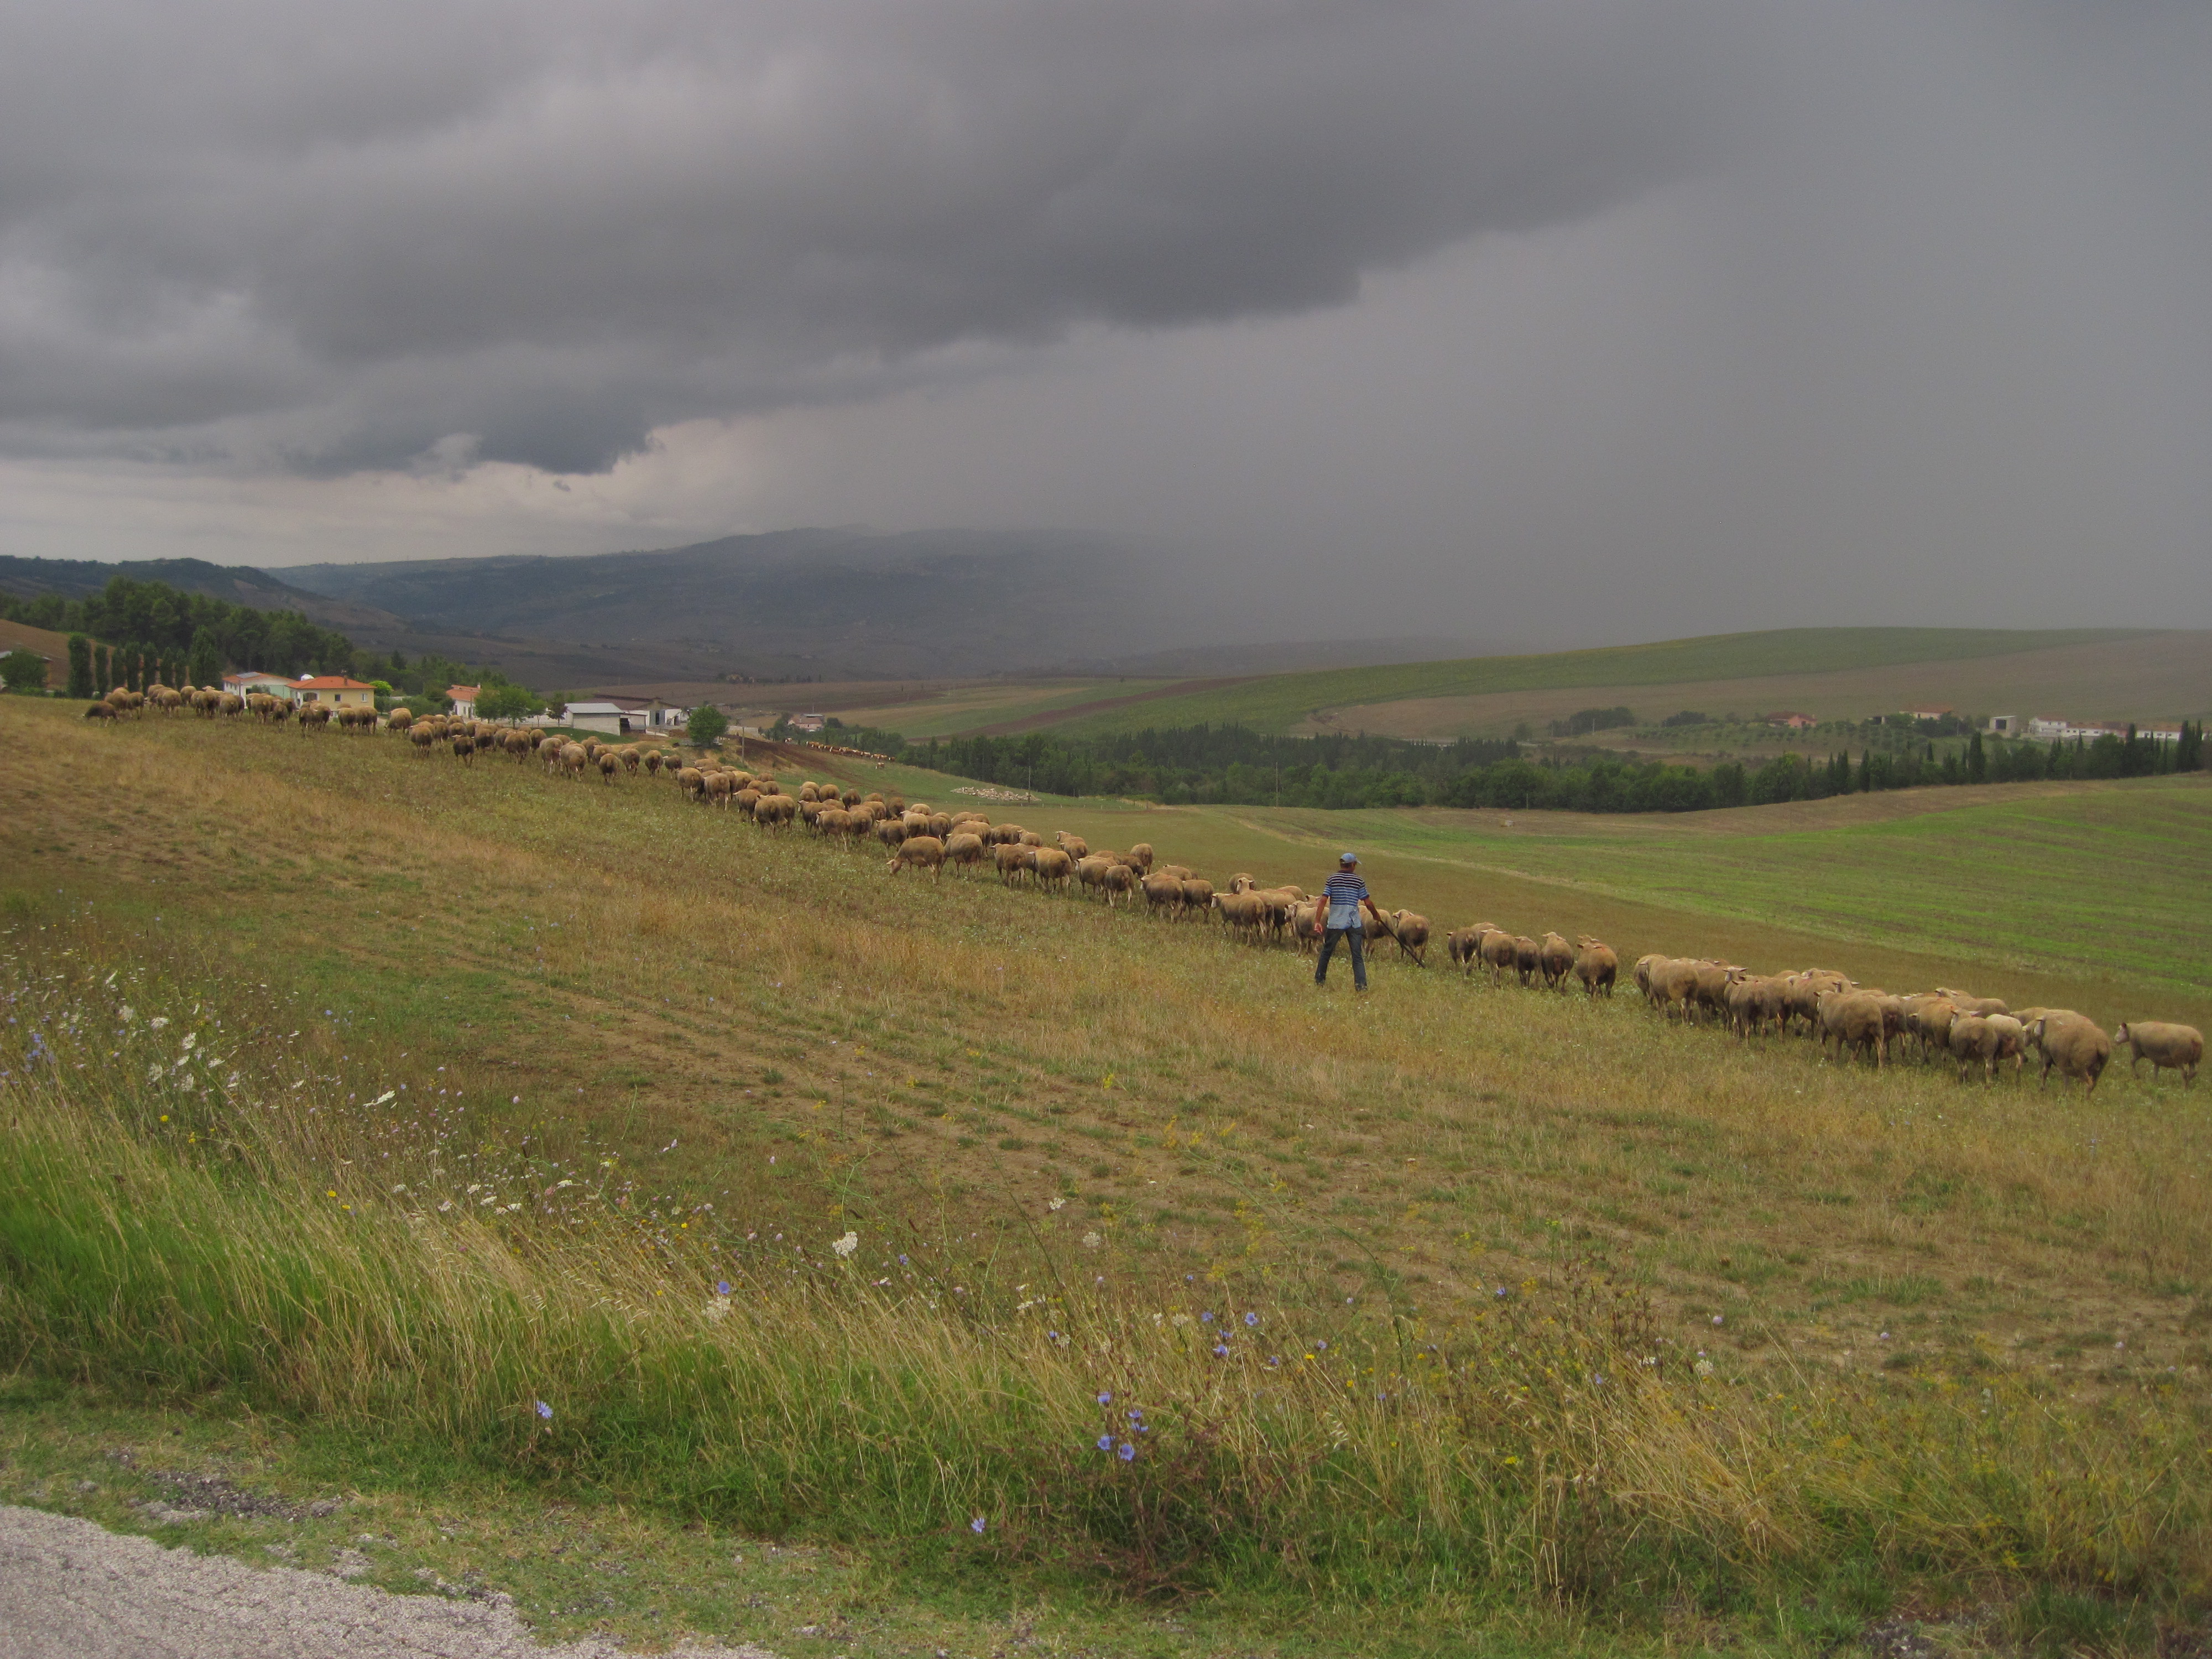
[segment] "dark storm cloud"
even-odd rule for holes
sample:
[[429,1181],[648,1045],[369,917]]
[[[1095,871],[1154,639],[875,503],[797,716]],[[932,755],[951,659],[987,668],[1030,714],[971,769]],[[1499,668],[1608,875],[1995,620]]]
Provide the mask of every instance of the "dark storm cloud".
[[621,7],[538,0],[356,5],[95,3],[11,6],[0,68],[0,441],[19,452],[228,457],[321,471],[483,457],[574,471],[603,467],[669,421],[858,394],[933,372],[925,355],[958,343],[1034,343],[1087,322],[1152,327],[1237,319],[1342,303],[1371,275],[1478,234],[1575,221],[1729,155],[1755,125],[1765,14],[1720,0],[1522,0],[1522,3],[1249,0],[833,0],[804,5],[674,0]]

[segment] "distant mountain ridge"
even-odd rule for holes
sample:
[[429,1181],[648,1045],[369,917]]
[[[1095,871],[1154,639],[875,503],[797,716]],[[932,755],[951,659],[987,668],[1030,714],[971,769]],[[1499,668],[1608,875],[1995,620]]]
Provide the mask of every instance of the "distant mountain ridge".
[[297,611],[319,624],[349,633],[385,632],[405,627],[398,616],[290,584],[256,567],[223,567],[200,559],[181,558],[115,562],[0,556],[0,589],[31,599],[50,592],[69,599],[81,599],[103,589],[117,575],[134,580],[161,582],[183,592],[204,593],[260,611]]
[[654,644],[725,657],[734,670],[757,656],[800,663],[823,678],[1006,672],[1145,651],[1190,634],[1189,625],[1159,627],[1134,600],[1144,561],[1123,543],[1079,532],[870,532],[806,529],[721,538],[677,549],[567,556],[535,556],[283,568],[275,575],[289,586],[400,618],[424,635],[472,634],[611,647],[633,659]]

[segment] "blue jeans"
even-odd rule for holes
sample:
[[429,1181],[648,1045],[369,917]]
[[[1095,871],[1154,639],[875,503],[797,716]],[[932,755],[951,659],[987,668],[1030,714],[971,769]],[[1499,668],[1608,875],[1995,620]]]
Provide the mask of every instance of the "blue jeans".
[[1364,957],[1364,927],[1356,924],[1347,928],[1328,928],[1319,953],[1315,980],[1316,984],[1324,983],[1331,957],[1340,939],[1347,945],[1357,989],[1365,990],[1367,985]]

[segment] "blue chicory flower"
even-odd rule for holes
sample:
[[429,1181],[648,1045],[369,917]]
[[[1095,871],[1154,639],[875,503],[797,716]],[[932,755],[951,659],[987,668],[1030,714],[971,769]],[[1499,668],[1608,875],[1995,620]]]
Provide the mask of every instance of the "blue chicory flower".
[[1243,1323],[1249,1328],[1255,1327],[1261,1321],[1256,1312],[1248,1312],[1244,1316]]
[[1102,1406],[1110,1405],[1113,1396],[1109,1391],[1101,1391],[1097,1396],[1097,1403]]
[[715,1291],[718,1295],[726,1296],[732,1294],[732,1287],[729,1282],[726,1280],[720,1280],[716,1283]]
[[1231,1351],[1225,1343],[1218,1343],[1213,1349],[1213,1352],[1218,1357],[1226,1357]]
[[1100,1436],[1096,1443],[1097,1448],[1103,1451],[1109,1451],[1114,1449],[1115,1440],[1111,1433]]
[[971,1532],[980,1535],[986,1532],[987,1522],[985,1517],[977,1516],[971,1519],[969,1525]]
[[1137,1449],[1133,1443],[1124,1441],[1120,1446],[1118,1455],[1123,1462],[1133,1461]]
[[535,1402],[535,1409],[538,1415],[541,1419],[550,1420],[554,1415],[553,1409],[549,1404],[541,1400]]

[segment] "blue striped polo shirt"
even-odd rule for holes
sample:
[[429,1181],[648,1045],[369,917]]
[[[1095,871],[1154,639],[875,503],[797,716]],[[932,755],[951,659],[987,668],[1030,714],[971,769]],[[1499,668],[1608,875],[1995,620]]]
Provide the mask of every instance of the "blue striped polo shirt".
[[1355,872],[1340,869],[1328,879],[1322,891],[1328,905],[1328,927],[1334,928],[1348,928],[1359,925],[1359,904],[1370,896],[1363,878]]

